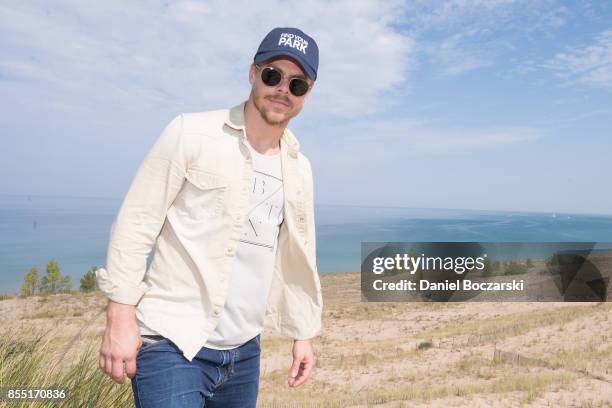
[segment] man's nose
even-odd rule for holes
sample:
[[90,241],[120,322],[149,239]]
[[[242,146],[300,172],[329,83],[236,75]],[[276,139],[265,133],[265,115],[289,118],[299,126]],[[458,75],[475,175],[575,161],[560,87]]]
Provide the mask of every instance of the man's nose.
[[290,92],[289,89],[289,79],[287,78],[282,78],[281,82],[277,85],[277,91],[279,91],[285,94],[287,94]]

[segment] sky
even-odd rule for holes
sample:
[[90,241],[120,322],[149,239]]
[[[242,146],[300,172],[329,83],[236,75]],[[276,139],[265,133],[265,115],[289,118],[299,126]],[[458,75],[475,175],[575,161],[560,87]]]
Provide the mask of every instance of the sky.
[[319,77],[301,114],[289,123],[313,166],[316,204],[389,206],[598,214],[612,214],[612,3],[597,1],[510,0],[386,1],[232,1],[190,1],[104,2],[59,0],[18,2],[0,1],[0,140],[3,158],[0,162],[0,194],[123,197],[137,168],[165,126],[179,113],[229,108],[245,100],[249,94],[248,69],[260,41],[274,27],[296,26],[315,38],[320,50]]

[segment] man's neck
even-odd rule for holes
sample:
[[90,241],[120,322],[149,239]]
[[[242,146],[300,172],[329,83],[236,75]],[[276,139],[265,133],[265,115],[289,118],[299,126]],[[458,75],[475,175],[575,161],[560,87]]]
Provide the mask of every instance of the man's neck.
[[254,105],[251,99],[246,102],[244,110],[245,126],[247,134],[247,138],[252,147],[258,152],[262,154],[274,155],[280,151],[280,141],[287,124],[276,125],[276,126],[266,123],[257,109]]

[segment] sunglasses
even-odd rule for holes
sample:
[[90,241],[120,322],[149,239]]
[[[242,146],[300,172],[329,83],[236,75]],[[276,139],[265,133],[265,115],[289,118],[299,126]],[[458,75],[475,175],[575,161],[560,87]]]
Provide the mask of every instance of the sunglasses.
[[[261,69],[261,78],[263,83],[268,86],[273,87],[278,85],[282,80],[284,75],[281,71],[276,68],[272,66],[267,66],[262,69],[259,65],[255,65],[256,69]],[[308,83],[304,78],[294,77],[289,80],[289,89],[292,94],[297,97],[301,97],[307,93],[310,87]]]

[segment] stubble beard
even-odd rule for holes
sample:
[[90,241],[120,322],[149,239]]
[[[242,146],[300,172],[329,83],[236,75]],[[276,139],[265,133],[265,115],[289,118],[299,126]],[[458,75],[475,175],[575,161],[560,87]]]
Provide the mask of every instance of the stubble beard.
[[272,112],[259,102],[267,97],[266,96],[256,97],[252,92],[252,97],[253,103],[255,107],[260,114],[262,118],[268,125],[273,126],[286,126],[291,118],[296,115],[284,114],[279,114],[284,117],[280,119],[275,118],[275,114],[280,115],[276,112]]

